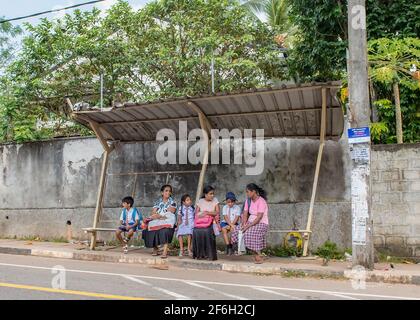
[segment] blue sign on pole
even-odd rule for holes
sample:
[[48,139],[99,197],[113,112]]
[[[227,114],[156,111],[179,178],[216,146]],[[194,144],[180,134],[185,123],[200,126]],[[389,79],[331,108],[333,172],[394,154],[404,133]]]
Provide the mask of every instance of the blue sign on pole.
[[368,127],[363,127],[359,128],[349,128],[347,132],[348,132],[348,140],[349,144],[362,143],[370,142],[370,128]]

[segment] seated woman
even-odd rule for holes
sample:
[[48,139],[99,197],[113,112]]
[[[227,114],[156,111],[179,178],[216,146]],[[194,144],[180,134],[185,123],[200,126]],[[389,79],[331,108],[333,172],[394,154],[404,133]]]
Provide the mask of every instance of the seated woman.
[[214,188],[211,186],[206,186],[203,191],[203,195],[196,205],[194,225],[193,236],[193,259],[200,259],[217,260],[216,241],[213,224],[214,222],[214,218],[219,215],[219,201],[214,196]]
[[168,248],[168,244],[172,242],[174,231],[174,227],[176,220],[175,214],[177,206],[172,197],[172,185],[164,185],[161,189],[161,198],[155,202],[151,216],[147,219],[148,221],[147,229],[143,230],[142,236],[145,243],[145,248],[154,248],[152,255],[155,256],[159,255],[158,250],[160,245],[163,245],[163,252],[161,258],[167,258]]
[[244,242],[246,248],[253,251],[255,255],[254,259],[257,264],[263,263],[263,259],[260,251],[266,247],[266,235],[268,231],[268,207],[266,193],[264,189],[253,183],[246,185],[246,191],[247,199],[245,203],[242,219],[242,225],[236,227],[235,231],[232,234],[231,240],[234,244],[238,242],[238,236],[239,230],[242,230]]

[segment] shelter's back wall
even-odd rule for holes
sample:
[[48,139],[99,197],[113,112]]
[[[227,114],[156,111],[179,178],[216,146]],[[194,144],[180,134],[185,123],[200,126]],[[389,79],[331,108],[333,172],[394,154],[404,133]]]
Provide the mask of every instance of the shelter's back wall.
[[[79,138],[30,143],[0,145],[0,237],[11,236],[20,237],[38,235],[44,238],[66,237],[66,220],[72,221],[74,237],[87,239],[81,228],[91,226],[93,217],[101,167],[102,147],[95,138]],[[216,195],[221,201],[226,191],[234,191],[243,202],[245,185],[250,182],[257,182],[269,192],[271,230],[268,241],[272,244],[280,244],[283,235],[275,231],[281,229],[290,229],[295,221],[298,228],[305,228],[319,141],[308,139],[282,139],[266,139],[264,170],[260,176],[245,176],[245,165],[210,165],[206,177],[206,182],[216,187]],[[343,158],[342,146],[339,142],[328,141],[325,146],[319,181],[319,188],[314,213],[314,230],[312,247],[316,247],[329,238],[345,248],[351,246],[351,219],[349,199],[349,182],[347,160]],[[108,176],[104,211],[101,224],[109,228],[117,223],[120,199],[124,196],[132,194],[135,185],[135,204],[148,213],[153,202],[159,195],[160,186],[168,180],[174,187],[177,201],[184,192],[195,196],[198,172],[167,175],[139,175],[136,181],[134,176]],[[185,165],[159,165],[155,158],[157,143],[138,143],[119,146],[110,156],[109,173],[193,170],[199,170],[201,166]],[[107,234],[100,234],[101,238],[109,238]]]

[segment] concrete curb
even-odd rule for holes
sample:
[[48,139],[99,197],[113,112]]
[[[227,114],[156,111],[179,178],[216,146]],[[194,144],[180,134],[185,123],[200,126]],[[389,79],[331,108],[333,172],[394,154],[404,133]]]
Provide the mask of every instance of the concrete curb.
[[[304,268],[277,266],[226,263],[220,262],[210,262],[190,260],[162,260],[161,258],[136,256],[114,253],[106,255],[96,252],[83,252],[61,251],[42,249],[32,249],[20,248],[0,247],[0,253],[5,254],[19,255],[66,259],[88,261],[119,263],[138,264],[154,266],[159,265],[165,265],[189,269],[224,271],[230,272],[250,274],[279,275],[286,277],[312,277],[330,279],[352,279],[352,274],[351,270],[340,271],[328,270],[319,270]],[[367,282],[380,282],[398,284],[405,284],[420,285],[420,275],[413,275],[390,273],[382,271],[370,271],[365,274]]]
[[31,249],[16,248],[4,247],[0,247],[0,253],[2,254],[6,254],[23,255],[31,255]]

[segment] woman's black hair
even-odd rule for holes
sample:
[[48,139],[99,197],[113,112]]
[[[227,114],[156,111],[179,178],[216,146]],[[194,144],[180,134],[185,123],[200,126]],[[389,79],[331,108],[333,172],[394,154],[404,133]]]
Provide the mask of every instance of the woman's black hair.
[[124,197],[121,202],[124,203],[126,203],[130,205],[130,207],[132,207],[134,203],[134,199],[130,196],[126,196],[128,197]]
[[[182,216],[183,214],[183,210],[184,202],[185,202],[187,198],[191,198],[192,199],[190,195],[189,194],[185,194],[181,197],[181,201],[180,212]],[[191,207],[194,208],[194,206]]]
[[205,186],[203,190],[203,194],[201,198],[205,198],[205,195],[209,193],[210,192],[215,190],[215,188],[209,185]]
[[188,194],[184,194],[181,198],[181,204],[183,204],[186,200],[187,198],[191,198],[192,199],[190,195]]
[[163,192],[168,186],[170,189],[171,195],[173,193],[173,189],[171,185],[167,184],[166,184],[162,186],[160,191]]
[[246,189],[252,191],[256,191],[258,195],[267,200],[267,194],[265,190],[254,183],[251,183],[246,186]]

